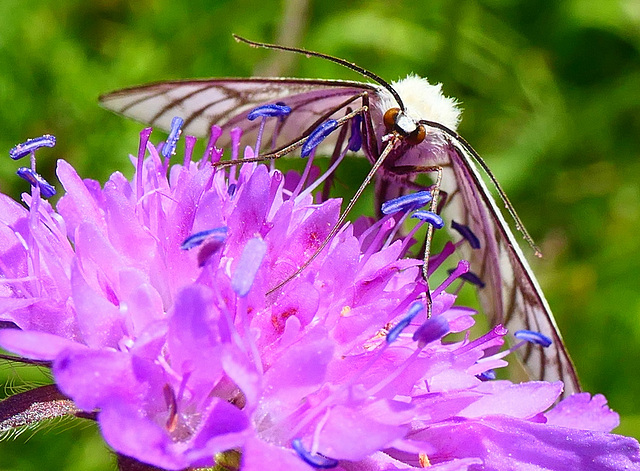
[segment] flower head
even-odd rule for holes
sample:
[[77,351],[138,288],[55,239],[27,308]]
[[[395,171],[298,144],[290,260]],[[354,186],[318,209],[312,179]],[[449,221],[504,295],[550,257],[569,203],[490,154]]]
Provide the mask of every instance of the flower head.
[[[255,163],[221,169],[211,164],[221,159],[214,140],[221,133],[215,128],[204,158],[193,162],[190,143],[182,164],[167,166],[179,131],[163,144],[166,154],[149,142],[149,130],[143,131],[133,179],[116,172],[104,185],[81,179],[68,163],[59,160],[57,174],[65,191],[55,210],[35,192],[24,207],[4,196],[0,197],[0,268],[2,275],[1,320],[18,328],[0,330],[0,345],[23,358],[50,364],[57,389],[79,410],[96,418],[106,442],[119,454],[166,470],[222,464],[239,457],[243,470],[332,468],[348,470],[421,468],[430,465],[444,469],[589,469],[613,469],[640,464],[637,441],[607,433],[618,421],[601,396],[575,395],[551,408],[562,391],[562,383],[486,381],[492,370],[504,366],[503,354],[494,354],[507,331],[499,325],[478,338],[471,338],[474,311],[455,305],[456,296],[444,290],[468,273],[468,264],[462,261],[442,284],[429,287],[420,275],[421,261],[406,257],[414,231],[402,237],[396,227],[427,195],[390,204],[395,209],[378,221],[346,224],[324,245],[340,216],[339,200],[323,200],[312,191],[325,176],[310,179],[312,156],[304,173],[284,174]],[[456,265],[448,248],[432,259],[434,266]],[[438,217],[422,210],[417,224],[441,225]],[[427,318],[423,297],[431,289],[431,318]],[[281,109],[275,106],[254,117],[280,116]],[[280,283],[311,259],[310,264],[289,282]],[[254,150],[247,146],[243,156],[253,158]],[[459,340],[444,338],[450,333],[462,334]],[[330,131],[323,127],[317,142]]]

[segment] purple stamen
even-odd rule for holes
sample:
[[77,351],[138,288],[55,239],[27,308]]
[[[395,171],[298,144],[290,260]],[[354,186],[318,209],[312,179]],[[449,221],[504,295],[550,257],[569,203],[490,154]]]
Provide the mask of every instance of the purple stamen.
[[241,138],[242,134],[242,129],[238,127],[233,127],[229,132],[231,139],[232,148],[232,152],[231,159],[234,160],[238,160],[240,143]]
[[493,329],[477,339],[461,347],[456,350],[456,354],[460,355],[477,347],[483,344],[495,341],[497,339],[504,336],[508,332],[506,328],[500,324],[494,326]]
[[302,158],[308,157],[315,148],[332,132],[337,128],[338,124],[336,120],[328,120],[321,124],[315,129],[311,133],[307,139],[302,147],[301,154]]
[[356,152],[360,150],[362,146],[362,137],[360,129],[361,129],[362,117],[361,115],[357,115],[352,118],[351,124],[351,133],[348,144],[348,149],[353,152]]
[[424,221],[430,224],[436,229],[440,229],[444,226],[444,222],[440,216],[432,212],[423,210],[419,210],[414,212],[411,216],[413,218],[419,219]]
[[46,134],[40,137],[29,139],[25,142],[19,144],[12,148],[9,152],[10,157],[14,160],[18,160],[28,155],[41,147],[54,147],[56,143],[56,138],[52,135]]
[[[401,217],[397,221],[393,215],[387,215],[384,217],[389,217],[396,222],[395,226],[391,232],[388,236],[383,248],[387,247],[393,242],[395,238],[398,233],[402,228],[406,219],[409,215],[409,213],[403,213]],[[403,247],[406,241],[408,243],[407,239],[411,239],[415,232],[415,226],[412,231],[403,238]],[[421,224],[417,224],[416,227],[421,226]]]
[[227,190],[229,196],[233,197],[235,195],[237,188],[237,184],[235,183],[230,183]]
[[[238,127],[233,127],[229,132],[231,139],[231,160],[235,161],[238,160],[239,156],[240,143],[243,131]],[[228,174],[228,182],[232,183],[236,181],[236,165],[234,165],[229,167]]]
[[[402,256],[405,256],[408,250],[412,245],[416,243],[416,239],[413,237],[422,226],[424,223],[424,221],[419,221],[403,239],[401,252]],[[400,219],[402,220],[405,218],[406,214]]]
[[210,157],[212,163],[218,162],[222,156],[224,150],[215,147],[216,142],[222,134],[222,128],[216,124],[211,126],[210,134],[206,149],[203,158],[203,163],[207,161]]
[[161,152],[163,156],[166,160],[175,153],[176,147],[177,142],[181,134],[181,128],[184,122],[182,118],[176,116],[172,119],[171,126],[171,130],[169,135],[166,140]]
[[441,252],[432,256],[429,261],[428,271],[428,275],[434,274],[432,273],[451,255],[455,252],[455,246],[451,241],[447,241]]
[[462,235],[462,237],[468,241],[470,246],[474,249],[479,249],[481,246],[479,239],[477,237],[471,230],[468,226],[460,224],[452,220],[451,225],[452,228]]
[[545,347],[549,347],[552,343],[552,340],[548,337],[538,332],[527,330],[519,330],[514,333],[514,336],[519,339]]
[[413,340],[418,342],[420,346],[422,346],[439,339],[445,336],[450,330],[449,324],[446,318],[442,315],[438,315],[427,319],[413,334]]
[[337,467],[339,463],[337,460],[318,454],[312,454],[308,451],[306,449],[302,443],[301,439],[297,438],[292,440],[291,444],[293,449],[295,450],[303,461],[314,468],[319,469],[329,469]]
[[[485,283],[480,279],[478,275],[473,272],[470,271],[459,275],[459,279],[460,278],[477,286],[480,288],[484,288],[485,287]],[[447,273],[452,274],[454,270],[454,269],[450,269]]]
[[397,339],[400,334],[410,323],[418,314],[424,310],[424,305],[420,302],[415,302],[410,306],[409,310],[403,319],[400,320],[388,333],[386,337],[386,342],[391,343]]
[[139,200],[142,198],[144,190],[143,187],[143,170],[144,158],[151,133],[152,133],[152,127],[143,129],[140,133],[139,147],[138,151],[136,169],[136,191],[137,199]]
[[396,225],[396,221],[392,218],[385,218],[378,231],[375,235],[373,241],[369,245],[360,260],[360,266],[363,266],[369,259],[374,252],[381,250],[381,242],[385,235],[391,231]]
[[418,192],[401,196],[385,202],[381,206],[381,210],[383,214],[392,214],[401,211],[407,212],[421,207],[427,204],[432,198],[430,191],[420,191]]
[[185,138],[185,151],[184,155],[183,166],[188,169],[191,161],[194,147],[197,139],[193,136],[187,135]]
[[260,106],[252,110],[247,116],[248,120],[252,121],[259,117],[285,117],[291,113],[291,108],[279,102],[275,104],[268,104]]
[[180,247],[183,250],[190,250],[201,245],[208,240],[213,240],[218,241],[223,244],[226,240],[228,230],[227,227],[220,227],[214,229],[204,230],[193,234],[186,238],[182,243]]
[[436,297],[444,290],[449,286],[458,278],[469,271],[470,265],[468,261],[464,260],[460,260],[456,268],[450,272],[449,277],[442,282],[432,293],[432,298]]
[[267,245],[261,238],[252,238],[246,243],[235,270],[232,280],[232,288],[238,296],[245,297],[250,290],[266,253]]
[[45,198],[48,198],[56,194],[55,187],[50,184],[41,176],[31,169],[26,167],[21,167],[16,171],[17,175],[30,183],[34,187],[39,187],[41,196]]

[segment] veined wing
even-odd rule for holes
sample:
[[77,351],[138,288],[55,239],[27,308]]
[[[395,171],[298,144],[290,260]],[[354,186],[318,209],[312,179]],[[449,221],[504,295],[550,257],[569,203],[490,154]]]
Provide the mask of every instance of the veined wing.
[[[278,124],[273,120],[269,120],[263,142],[272,145],[270,137],[277,127],[278,147],[305,136],[314,128],[318,120],[332,110],[336,110],[335,117],[345,112],[341,104],[366,91],[375,92],[375,86],[360,82],[335,80],[268,78],[222,79],[193,80],[158,82],[111,92],[100,97],[101,104],[106,108],[149,125],[169,131],[172,118],[178,115],[184,119],[183,132],[199,137],[208,137],[211,125],[216,124],[227,130],[238,125],[247,134],[255,134],[260,126],[261,120],[250,121],[246,119],[248,113],[260,105],[281,102],[292,108],[291,115]],[[225,133],[220,142],[225,145],[228,139]]]
[[581,390],[575,368],[563,342],[553,315],[541,289],[511,231],[479,173],[470,155],[458,145],[449,144],[448,151],[450,163],[442,180],[450,182],[448,188],[445,182],[444,189],[449,193],[444,212],[446,221],[454,220],[470,227],[481,243],[481,249],[472,250],[466,243],[464,257],[470,261],[472,268],[486,284],[484,288],[478,290],[480,301],[492,325],[503,324],[511,333],[523,329],[539,332],[552,339],[552,344],[545,348],[529,343],[518,353],[529,378],[548,381],[562,380],[565,385],[564,396]]

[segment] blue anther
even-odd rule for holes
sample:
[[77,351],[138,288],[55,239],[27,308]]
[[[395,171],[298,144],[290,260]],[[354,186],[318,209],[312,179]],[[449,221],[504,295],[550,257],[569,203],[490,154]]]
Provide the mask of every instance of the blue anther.
[[301,439],[297,438],[292,440],[291,444],[293,449],[295,450],[303,461],[314,468],[319,469],[331,469],[337,467],[339,463],[337,459],[329,458],[320,454],[312,454],[308,451],[307,451],[302,443]]
[[351,133],[348,144],[348,149],[353,152],[356,152],[360,150],[362,146],[362,137],[361,130],[362,116],[358,114],[353,117],[351,123]]
[[308,157],[315,148],[332,132],[337,128],[338,124],[336,120],[327,120],[321,124],[315,129],[311,133],[305,142],[302,147],[301,154],[302,157]]
[[27,140],[27,141],[17,145],[10,150],[9,153],[10,157],[14,160],[18,160],[28,155],[36,150],[41,147],[54,147],[56,143],[56,138],[52,135],[45,134],[43,136]]
[[462,237],[468,241],[470,246],[474,249],[479,249],[481,246],[479,239],[477,237],[471,230],[468,226],[452,221],[450,226],[455,230],[462,235]]
[[432,212],[423,210],[418,210],[411,214],[411,218],[416,218],[424,221],[428,223],[438,230],[444,227],[444,222],[440,216]]
[[39,187],[41,196],[45,198],[49,198],[56,194],[56,190],[54,186],[49,183],[41,176],[35,172],[31,169],[26,167],[22,167],[17,170],[17,175],[30,183],[34,187]]
[[544,347],[548,347],[552,344],[552,340],[548,337],[538,332],[527,330],[519,330],[514,333],[514,336],[519,339],[527,341]]
[[189,236],[183,241],[180,247],[183,250],[190,250],[201,245],[206,241],[216,241],[223,244],[226,240],[228,229],[223,226],[218,228],[200,231]]
[[413,334],[413,340],[418,342],[423,345],[430,343],[443,337],[450,331],[449,323],[445,317],[441,315],[437,315],[427,319]]
[[405,212],[420,208],[422,207],[432,200],[431,192],[427,191],[420,191],[418,192],[409,194],[398,197],[385,202],[381,206],[382,213],[386,215],[395,213],[401,211]]
[[248,120],[252,121],[259,117],[285,117],[291,113],[291,108],[283,103],[279,102],[275,104],[268,104],[260,106],[254,109],[248,113],[247,118]]
[[488,381],[495,380],[497,376],[495,370],[491,369],[490,369],[476,375],[475,376],[482,381]]
[[386,337],[386,342],[391,343],[397,339],[400,334],[410,323],[418,314],[424,310],[424,305],[420,302],[415,302],[410,306],[409,310],[403,319],[398,322],[388,333]]
[[166,158],[168,158],[175,153],[176,145],[179,138],[181,134],[181,128],[184,122],[182,118],[176,116],[172,120],[170,133],[166,140],[165,144],[162,148],[162,155]]

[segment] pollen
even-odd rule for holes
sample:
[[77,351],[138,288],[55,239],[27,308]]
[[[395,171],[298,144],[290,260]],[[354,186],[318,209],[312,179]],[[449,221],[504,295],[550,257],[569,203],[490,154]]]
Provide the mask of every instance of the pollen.
[[344,306],[341,310],[340,314],[342,318],[343,317],[345,317],[350,314],[351,308],[350,306]]
[[428,458],[428,456],[424,453],[420,453],[419,456],[419,463],[422,468],[431,467],[431,464]]

